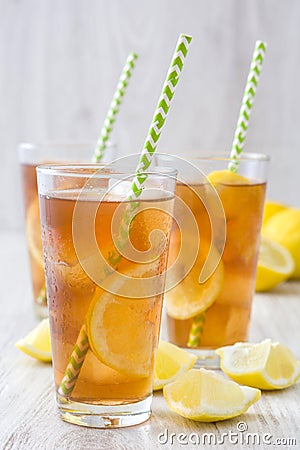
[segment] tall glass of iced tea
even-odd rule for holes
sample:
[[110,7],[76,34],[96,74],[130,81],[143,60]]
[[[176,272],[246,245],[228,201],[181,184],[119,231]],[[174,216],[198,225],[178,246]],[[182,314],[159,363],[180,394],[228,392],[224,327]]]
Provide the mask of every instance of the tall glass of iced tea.
[[64,420],[77,424],[96,427],[121,427],[143,422],[149,417],[152,397],[155,356],[158,342],[168,249],[172,220],[176,172],[172,169],[156,169],[148,174],[141,195],[136,199],[127,198],[134,175],[134,168],[127,170],[122,169],[123,164],[116,163],[108,165],[87,165],[41,166],[37,168],[42,232],[53,358],[54,373],[59,411]]
[[[175,276],[182,272],[181,281],[172,288],[172,279],[168,281],[169,289],[165,296],[168,336],[170,341],[180,346],[190,348],[197,352],[203,360],[203,364],[212,367],[217,367],[218,361],[213,350],[220,346],[228,345],[247,340],[252,300],[254,291],[263,207],[265,198],[268,157],[258,154],[244,153],[240,160],[237,173],[228,170],[229,160],[225,155],[219,154],[198,158],[189,157],[185,160],[174,157],[160,157],[179,169],[176,191],[177,195],[194,216],[199,232],[199,246],[189,230],[190,226],[185,220],[181,220],[181,227],[173,226],[170,250],[170,263],[174,265],[173,269]],[[184,264],[177,261],[182,235],[190,242],[186,247]],[[185,214],[185,210],[176,198],[174,216],[179,218]],[[197,256],[192,261],[191,250],[197,246]],[[205,266],[206,274],[201,278]]]
[[[51,142],[47,143],[21,143],[18,148],[21,167],[22,185],[25,215],[25,228],[29,259],[35,313],[40,318],[48,316],[47,303],[45,285],[44,266],[41,237],[36,172],[36,166],[43,163],[68,162],[88,162],[92,160],[94,150],[95,146],[95,142],[68,142]],[[106,156],[111,161],[115,156],[115,146],[109,143]]]

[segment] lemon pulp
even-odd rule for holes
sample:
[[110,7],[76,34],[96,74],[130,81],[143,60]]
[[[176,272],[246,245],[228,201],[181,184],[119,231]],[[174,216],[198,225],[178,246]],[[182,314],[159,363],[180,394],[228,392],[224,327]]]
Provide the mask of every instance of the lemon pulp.
[[180,375],[174,382],[164,387],[164,396],[167,403],[171,410],[187,418],[202,422],[209,422],[228,419],[228,418],[235,417],[243,413],[255,402],[260,398],[260,391],[251,387],[241,386],[234,382],[215,372],[204,369],[197,370],[192,369]]
[[161,340],[159,343],[158,348],[154,376],[154,390],[162,389],[163,386],[175,380],[180,374],[193,367],[198,357],[180,348],[175,345]]
[[300,363],[289,349],[283,345],[277,342],[273,342],[269,338],[257,344],[251,343],[237,343],[232,346],[222,347],[215,351],[220,357],[220,362],[221,368],[229,377],[238,382],[245,385],[268,390],[285,388],[294,384],[300,377]]

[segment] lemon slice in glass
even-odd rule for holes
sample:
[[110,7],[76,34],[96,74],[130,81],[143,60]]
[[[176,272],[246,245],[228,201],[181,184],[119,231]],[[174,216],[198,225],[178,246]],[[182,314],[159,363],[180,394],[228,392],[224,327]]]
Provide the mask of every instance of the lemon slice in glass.
[[164,387],[163,393],[166,401],[171,410],[182,416],[196,421],[205,422],[211,422],[228,419],[239,415],[243,413],[255,402],[260,398],[260,390],[240,385],[215,372],[204,369],[197,370],[192,369],[180,375],[174,382]]
[[249,184],[249,180],[245,177],[237,173],[227,170],[218,170],[220,171],[215,171],[210,173],[207,177],[207,179],[214,185],[221,183],[220,184],[230,185],[235,184]]
[[[93,352],[102,363],[115,370],[125,375],[136,378],[146,377],[150,375],[153,365],[153,349],[156,344],[156,334],[158,334],[158,325],[157,315],[160,314],[161,302],[155,297],[133,299],[97,290],[92,301],[86,318],[87,330],[90,346]],[[122,288],[125,289],[121,281]]]
[[291,254],[286,248],[272,240],[262,237],[260,245],[256,279],[256,291],[267,291],[273,288],[280,283],[288,279],[293,272],[294,268],[294,262]]
[[44,319],[30,332],[22,339],[18,340],[15,344],[16,348],[17,348],[26,354],[41,361],[47,362],[51,362],[52,358],[51,349],[50,332],[49,323],[49,319]]
[[154,390],[158,390],[163,388],[167,384],[173,381],[181,374],[187,370],[191,369],[194,365],[198,357],[187,351],[180,348],[173,344],[160,340],[158,347],[154,377]]
[[201,271],[202,263],[198,265],[198,258],[196,263],[186,277],[177,285],[169,291],[165,293],[165,298],[166,310],[169,316],[175,319],[183,320],[191,318],[203,312],[214,303],[221,291],[223,284],[224,273],[222,261],[220,261],[215,271],[205,283],[199,283],[199,276]]
[[248,343],[237,343],[232,346],[221,347],[215,351],[220,357],[220,362],[221,368],[229,377],[238,382],[245,385],[267,390],[282,389],[292,385],[300,378],[300,361],[297,361],[294,355],[288,348],[277,342],[273,342],[269,339],[267,339],[258,344]]
[[26,238],[30,254],[38,265],[42,268],[44,268],[44,263],[42,246],[42,242],[40,222],[40,218],[39,205],[38,198],[35,198],[30,204],[27,212],[26,219]]

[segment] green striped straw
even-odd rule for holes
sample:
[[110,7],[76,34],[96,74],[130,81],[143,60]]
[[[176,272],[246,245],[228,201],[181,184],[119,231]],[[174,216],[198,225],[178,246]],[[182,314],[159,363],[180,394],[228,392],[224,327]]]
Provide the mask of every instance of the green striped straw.
[[175,89],[179,80],[180,75],[182,71],[184,63],[192,37],[182,34],[179,37],[175,52],[173,56],[156,110],[153,117],[152,121],[136,171],[136,175],[131,188],[132,190],[132,198],[137,198],[141,193],[143,188],[143,184],[147,178],[147,174],[146,172],[150,165],[160,137],[162,129],[165,123],[166,118],[169,111],[171,101],[174,95]]
[[[142,194],[143,186],[148,176],[147,171],[152,161],[153,156],[156,150],[159,139],[170,107],[170,103],[174,95],[175,89],[179,80],[180,75],[183,68],[184,60],[187,54],[189,45],[193,37],[181,34],[178,41],[162,90],[152,121],[139,161],[134,179],[131,186],[131,192],[128,197],[129,202],[136,199]],[[128,203],[130,208],[126,211],[120,226],[120,236],[127,236],[127,227],[132,217],[132,214],[137,204],[138,203]]]
[[[248,129],[250,115],[252,108],[258,83],[266,50],[267,44],[262,41],[257,41],[255,47],[249,72],[243,97],[236,129],[230,156],[230,161],[227,169],[233,172],[238,172],[239,158],[243,150],[247,131]],[[206,310],[204,312],[194,317],[188,340],[188,347],[199,347],[201,341],[205,320]]]
[[188,347],[194,348],[200,346],[204,326],[206,318],[206,311],[194,317],[188,340]]
[[86,328],[85,322],[81,329],[72,353],[65,373],[60,385],[58,392],[62,395],[68,395],[72,392],[77,378],[84,361],[86,355],[89,348],[89,343]]
[[116,117],[119,111],[120,107],[122,101],[131,76],[133,70],[135,66],[135,62],[138,57],[137,53],[131,52],[128,56],[124,67],[122,72],[114,95],[106,116],[106,118],[98,140],[96,146],[93,159],[93,162],[99,162],[102,160],[109,138],[111,134]]
[[[134,179],[131,186],[131,191],[128,197],[129,200],[133,200],[139,197],[143,189],[143,185],[147,178],[147,174],[143,172],[148,169],[152,161],[153,155],[157,147],[157,144],[169,110],[171,101],[174,95],[175,89],[182,71],[184,63],[192,37],[182,34],[179,37],[173,57],[170,66],[154,116],[139,160]],[[58,390],[58,393],[65,396],[69,396],[73,390],[89,347],[85,322],[81,329],[77,340],[64,375]],[[120,230],[120,236],[122,236],[122,230]],[[118,257],[114,260],[118,261]]]
[[41,289],[39,294],[36,300],[36,301],[38,304],[43,306],[47,306],[47,301],[46,290],[46,286],[44,285]]
[[261,41],[257,41],[255,47],[249,73],[247,80],[240,110],[236,129],[230,155],[230,161],[228,167],[229,171],[238,172],[239,158],[243,150],[251,112],[261,71],[267,46],[265,42]]

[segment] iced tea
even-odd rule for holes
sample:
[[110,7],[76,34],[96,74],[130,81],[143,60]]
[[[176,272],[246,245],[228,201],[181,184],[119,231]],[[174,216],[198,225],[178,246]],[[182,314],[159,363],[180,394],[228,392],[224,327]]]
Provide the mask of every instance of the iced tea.
[[[89,348],[74,386],[68,395],[58,395],[58,402],[61,409],[67,408],[68,414],[62,414],[63,419],[72,421],[67,404],[78,414],[90,408],[90,416],[113,415],[115,422],[106,426],[120,426],[118,416],[124,415],[122,425],[133,410],[136,417],[127,424],[138,423],[148,418],[153,386],[153,370],[156,350],[158,342],[168,245],[172,220],[173,195],[160,189],[158,193],[145,195],[140,198],[129,231],[129,240],[143,262],[128,259],[127,254],[120,258],[116,247],[119,237],[113,236],[111,225],[118,212],[122,218],[130,202],[120,202],[122,196],[112,193],[105,197],[99,205],[99,200],[108,188],[109,176],[103,172],[95,189],[87,189],[83,194],[77,186],[83,182],[79,177],[77,183],[71,187],[69,178],[60,183],[61,188],[42,193],[40,199],[42,232],[44,248],[55,383],[58,391],[64,376],[81,329],[86,325],[89,343]],[[94,214],[94,232],[97,246],[90,250],[89,228],[88,221]],[[111,273],[98,262],[98,251],[102,254],[108,265],[114,269]],[[104,421],[90,422],[85,425],[105,426]],[[74,220],[81,236],[77,245]],[[80,247],[87,253],[81,260]],[[110,408],[119,408],[116,413]]]
[[[254,291],[257,261],[260,239],[260,231],[266,187],[265,177],[260,174],[255,178],[254,166],[248,177],[222,170],[211,173],[205,182],[190,184],[177,182],[176,193],[192,211],[198,226],[200,237],[200,244],[197,258],[190,271],[177,286],[167,292],[165,296],[166,304],[168,336],[170,341],[180,346],[207,350],[247,340],[252,300]],[[214,185],[223,207],[226,229],[226,240],[222,255],[215,249],[215,259],[219,262],[212,274],[204,284],[199,283],[199,275],[202,269],[212,243],[211,228],[212,221],[218,226],[218,220],[221,228],[221,217],[216,217],[213,212],[210,217],[208,213],[211,197],[211,190],[206,189],[207,185]],[[180,245],[180,232],[175,226],[172,231],[170,250],[170,260],[175,261]],[[181,232],[189,235],[189,231],[183,224]],[[175,202],[175,216],[181,213]],[[191,240],[189,249],[195,245]],[[201,158],[197,167],[201,168]],[[214,164],[209,169],[213,170]]]
[[[48,313],[45,284],[44,265],[44,261],[42,247],[39,206],[37,185],[36,170],[37,165],[47,163],[66,162],[70,160],[73,162],[87,162],[91,160],[93,153],[95,144],[91,142],[84,142],[82,143],[58,143],[40,144],[22,143],[19,147],[19,155],[21,166],[21,172],[25,217],[25,230],[29,259],[34,305],[36,314],[40,317],[46,317]],[[112,157],[114,150],[114,146],[109,143],[108,150]]]
[[41,235],[39,207],[36,174],[36,165],[28,164],[22,164],[21,167],[23,191],[25,215],[25,230],[28,250],[34,300],[41,313],[47,304],[45,290],[44,261],[43,256]]

